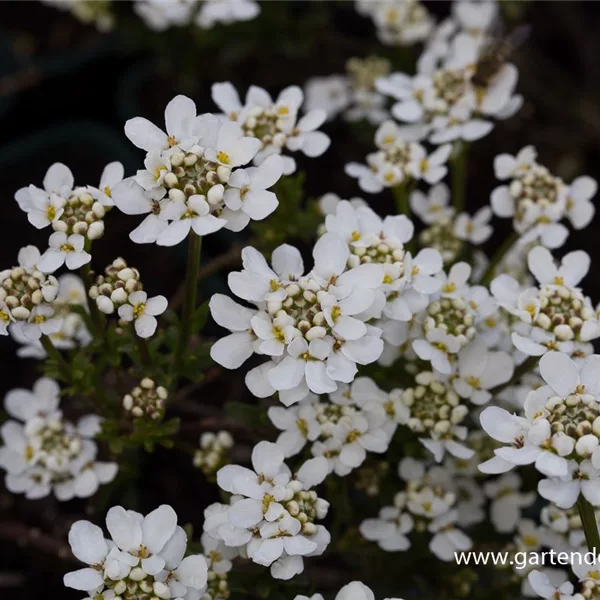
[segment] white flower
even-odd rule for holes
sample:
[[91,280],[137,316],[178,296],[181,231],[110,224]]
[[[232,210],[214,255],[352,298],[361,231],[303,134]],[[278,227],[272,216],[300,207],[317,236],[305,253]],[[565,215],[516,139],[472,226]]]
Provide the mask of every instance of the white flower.
[[472,540],[463,532],[454,526],[458,517],[458,513],[455,509],[435,518],[428,526],[429,531],[435,534],[429,544],[429,549],[441,560],[448,562],[455,560],[455,551],[469,551],[472,547]]
[[566,214],[575,229],[583,229],[590,223],[595,213],[595,207],[591,200],[597,191],[597,182],[589,176],[581,176],[574,180],[569,186],[566,204]]
[[414,524],[413,518],[408,513],[404,512],[399,508],[390,506],[382,508],[377,519],[366,519],[360,525],[359,529],[362,536],[369,541],[376,541],[378,545],[381,549],[389,552],[404,551],[410,548],[410,540],[405,536],[413,530]]
[[128,120],[125,125],[125,134],[135,146],[147,152],[166,150],[175,146],[187,147],[193,145],[196,137],[196,128],[197,124],[195,103],[185,96],[179,95],[168,103],[165,112],[166,133],[145,118],[137,117]]
[[315,441],[322,431],[316,417],[316,413],[312,400],[308,399],[295,406],[287,408],[271,406],[268,410],[268,416],[272,423],[282,432],[278,437],[276,443],[286,457],[294,456],[302,450],[308,441]]
[[479,245],[487,241],[492,234],[493,230],[489,223],[492,216],[492,212],[490,207],[483,207],[471,217],[466,213],[460,213],[456,218],[453,231],[455,236],[459,239],[467,241],[474,245]]
[[443,329],[431,329],[425,333],[425,339],[413,340],[413,349],[418,356],[423,360],[429,361],[435,370],[443,374],[449,374],[453,371],[448,358],[448,354],[457,354],[461,347],[460,341],[456,336],[447,334]]
[[[253,137],[261,147],[254,161],[257,166],[271,154],[281,154],[284,147],[292,151],[300,150],[309,157],[321,156],[330,145],[330,138],[316,129],[327,119],[325,111],[318,109],[312,110],[297,121],[299,109],[303,101],[303,91],[294,85],[284,89],[275,100],[263,89],[253,85],[248,91],[243,105],[234,87],[228,82],[212,85],[212,99],[229,119],[239,124],[246,134]],[[296,167],[294,158],[283,156],[283,173],[287,175],[293,173]]]
[[146,292],[142,291],[137,291],[130,294],[128,298],[127,303],[120,306],[118,312],[120,318],[128,322],[134,321],[135,330],[137,335],[142,338],[147,338],[153,335],[157,327],[157,321],[155,317],[161,314],[167,309],[168,303],[166,298],[160,295],[149,299]]
[[544,498],[551,501],[559,507],[565,509],[572,508],[581,495],[594,506],[600,505],[600,473],[592,464],[591,460],[584,460],[579,464],[575,461],[570,460],[568,474],[563,477],[553,477],[541,480],[538,484],[538,493]]
[[137,0],[134,4],[134,10],[142,19],[148,27],[155,31],[164,31],[173,25],[178,26],[183,26],[190,22],[193,10],[196,5],[194,1],[184,0],[175,2],[168,0]]
[[124,167],[120,162],[117,161],[107,164],[102,173],[98,187],[88,186],[88,189],[94,198],[98,200],[103,206],[114,206],[114,202],[112,199],[112,190],[116,184],[123,180],[124,176]]
[[[266,191],[271,187],[281,178],[283,167],[283,163],[280,157],[275,154],[266,158],[258,167],[235,171],[228,180],[228,188],[224,195],[225,206],[231,211],[236,211],[241,220],[235,224],[235,230],[240,230],[251,220],[262,220],[276,210],[278,203],[276,195],[272,192]],[[229,224],[233,220],[229,216]]]
[[92,438],[100,431],[100,419],[93,415],[84,416],[76,426],[65,420],[58,409],[60,389],[55,381],[43,378],[34,383],[33,392],[20,389],[13,390],[5,397],[5,407],[10,416],[17,420],[7,420],[0,430],[4,445],[0,449],[0,466],[7,471],[5,482],[8,490],[14,493],[24,493],[28,499],[40,498],[52,493],[62,502],[76,497],[83,498],[94,495],[100,484],[112,481],[117,473],[117,464],[96,461],[97,447]]
[[217,482],[222,489],[234,494],[228,507],[221,506],[207,509],[204,528],[206,532],[217,539],[222,539],[229,547],[244,547],[248,557],[258,564],[271,567],[272,577],[286,579],[303,570],[302,562],[287,560],[291,558],[322,553],[329,542],[329,535],[323,527],[315,524],[315,519],[324,519],[329,505],[309,489],[322,482],[328,472],[327,461],[322,457],[309,460],[299,470],[293,479],[290,471],[283,462],[283,454],[277,445],[267,442],[261,442],[254,447],[252,454],[252,463],[254,471],[237,465],[228,465],[220,469],[217,475]]
[[527,578],[530,585],[539,597],[549,600],[570,600],[574,597],[573,594],[574,589],[572,584],[568,580],[557,586],[553,585],[547,575],[542,572],[537,570],[533,570],[528,574]]
[[251,320],[258,311],[241,306],[228,297],[221,294],[216,294],[211,297],[209,307],[213,319],[221,326],[230,330],[232,334],[218,340],[211,348],[210,353],[214,361],[230,369],[235,369],[241,366],[255,351],[255,344],[257,337],[251,329]]
[[235,206],[235,194],[245,195],[246,180],[243,173],[235,170],[253,159],[261,146],[260,140],[246,135],[238,123],[226,122],[211,114],[196,115],[196,107],[189,98],[178,96],[169,103],[165,112],[168,135],[144,119],[136,118],[126,122],[126,133],[135,145],[148,151],[144,164],[145,169],[138,171],[136,175],[117,184],[112,192],[112,198],[119,209],[127,214],[149,214],[129,236],[137,243],[158,243],[162,245],[175,245],[184,239],[192,228],[197,235],[206,235],[225,227],[235,231],[241,230],[249,221],[249,215],[253,218],[265,218],[276,206],[271,195],[263,191],[275,182],[280,174],[277,161],[272,161],[262,172],[250,171],[247,176],[256,177],[247,210],[244,202],[238,202],[235,209],[225,206],[224,197],[229,188],[228,183],[231,177],[236,191],[228,196]]
[[489,352],[480,339],[475,339],[464,348],[459,354],[457,376],[452,382],[455,389],[461,397],[470,399],[473,404],[482,405],[490,401],[493,395],[488,391],[511,380],[514,369],[514,362],[507,352]]
[[91,255],[84,250],[85,238],[81,235],[73,234],[68,237],[66,233],[56,232],[49,237],[49,249],[43,254],[38,262],[38,268],[45,273],[52,273],[65,264],[69,270],[75,270],[91,261]]
[[[252,248],[247,248],[242,251],[244,271],[230,274],[228,280],[231,290],[241,298],[256,304],[260,311],[250,317],[250,330],[258,339],[252,347],[256,353],[274,356],[274,361],[250,371],[246,381],[252,392],[264,397],[279,391],[281,401],[288,405],[307,397],[309,391],[325,393],[337,390],[337,381],[350,382],[356,373],[356,364],[370,364],[380,355],[383,345],[380,339],[381,330],[364,324],[368,310],[377,298],[375,291],[383,279],[382,266],[375,264],[364,264],[348,270],[349,247],[339,236],[328,232],[318,240],[313,252],[315,263],[313,270],[307,275],[303,275],[304,267],[299,251],[287,245],[282,245],[273,252],[273,270],[268,266],[262,255]],[[212,356],[220,360],[218,352]]]
[[349,106],[351,99],[350,88],[348,79],[344,76],[338,75],[333,75],[325,77],[315,77],[310,79],[305,86],[305,107],[307,111],[318,109],[325,111],[328,119],[332,119]]
[[450,155],[452,148],[451,144],[446,144],[441,146],[432,153],[428,155],[422,146],[418,146],[415,150],[407,167],[408,172],[416,179],[422,179],[427,183],[431,185],[438,183],[446,175],[448,168],[445,166]]
[[69,168],[61,163],[55,163],[48,170],[43,181],[43,190],[31,185],[26,188],[21,188],[15,195],[15,199],[23,211],[27,212],[30,223],[40,230],[58,220],[64,212],[65,200],[70,194],[74,186],[73,176]]
[[528,266],[540,284],[539,288],[529,288],[523,291],[517,281],[507,275],[501,275],[492,280],[491,291],[502,307],[525,323],[535,326],[527,337],[515,330],[512,334],[512,341],[518,349],[528,355],[539,356],[550,350],[562,349],[559,344],[572,342],[570,351],[577,349],[582,342],[587,342],[600,336],[600,324],[589,298],[585,297],[577,285],[588,271],[590,263],[589,255],[582,251],[571,252],[562,259],[561,266],[557,268],[549,251],[545,247],[537,246],[528,253]]
[[490,508],[490,518],[493,525],[497,532],[502,533],[506,533],[513,532],[521,518],[521,509],[531,506],[536,500],[535,492],[523,493],[520,490],[522,482],[521,477],[516,473],[510,472],[502,475],[497,480],[486,482],[484,485],[485,495],[492,500]]
[[200,9],[195,18],[195,23],[203,29],[209,29],[218,23],[226,24],[225,25],[240,21],[248,21],[254,19],[260,12],[260,7],[259,3],[252,0],[207,0],[200,5]]
[[90,567],[67,573],[64,577],[65,586],[95,594],[101,593],[105,585],[115,593],[135,590],[146,594],[150,591],[160,598],[181,597],[200,595],[207,583],[207,563],[202,555],[193,555],[183,558],[186,552],[187,538],[185,531],[177,525],[177,516],[170,506],[162,505],[145,517],[137,512],[126,510],[119,506],[109,509],[105,522],[112,539],[105,539],[102,529],[87,521],[78,521],[72,525],[69,535],[69,542],[74,556]]
[[410,202],[411,210],[418,216],[420,220],[427,224],[432,224],[438,221],[443,221],[452,217],[454,213],[454,208],[449,206],[450,196],[450,191],[446,184],[442,183],[438,183],[430,188],[426,196],[422,191],[418,190],[413,191],[410,196]]

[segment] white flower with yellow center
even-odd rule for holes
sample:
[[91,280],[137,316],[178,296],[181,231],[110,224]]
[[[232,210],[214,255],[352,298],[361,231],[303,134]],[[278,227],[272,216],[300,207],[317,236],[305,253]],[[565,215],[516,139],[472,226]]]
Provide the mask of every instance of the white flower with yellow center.
[[167,299],[161,295],[149,299],[145,291],[137,291],[130,294],[128,298],[127,303],[120,306],[118,312],[120,318],[124,321],[129,322],[133,321],[136,334],[142,338],[147,338],[152,336],[156,330],[157,326],[157,321],[156,317],[163,313],[167,308],[168,304]]

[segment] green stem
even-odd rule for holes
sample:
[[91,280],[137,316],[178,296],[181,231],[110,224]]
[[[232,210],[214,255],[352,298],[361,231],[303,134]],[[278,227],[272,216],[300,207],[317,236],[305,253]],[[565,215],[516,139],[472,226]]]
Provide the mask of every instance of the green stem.
[[452,201],[457,213],[464,211],[466,202],[466,185],[468,144],[463,142],[460,146],[457,154],[451,162],[452,184]]
[[71,378],[70,368],[68,364],[60,353],[55,347],[49,337],[42,335],[40,340],[44,349],[50,358],[56,362],[60,374],[66,382],[70,382]]
[[[411,212],[409,200],[411,192],[414,186],[412,181],[405,181],[394,187],[392,189],[394,196],[397,213],[405,216],[410,219],[411,217]],[[414,254],[416,241],[415,237],[405,244],[407,250]]]
[[135,337],[137,347],[141,358],[141,362],[144,367],[149,370],[152,370],[153,366],[153,362],[146,340],[138,336],[134,330],[131,334]]
[[189,235],[188,242],[188,250],[182,318],[180,326],[179,337],[176,353],[176,368],[180,367],[189,343],[193,317],[196,306],[196,302],[202,238],[192,231]]
[[580,515],[589,552],[597,553],[600,549],[600,536],[598,530],[594,508],[584,496],[580,494],[577,503],[578,510]]
[[409,184],[405,181],[393,187],[392,190],[394,195],[397,213],[404,215],[410,218],[411,214],[409,202]]
[[104,328],[104,320],[97,306],[96,302],[89,297],[89,291],[93,284],[93,278],[90,263],[82,266],[81,271],[83,281],[86,291],[86,295],[88,303],[92,324],[98,334],[101,335]]
[[512,247],[519,237],[518,233],[513,231],[509,236],[507,236],[490,261],[486,271],[481,279],[480,284],[485,286],[489,285],[494,277],[495,271],[501,261]]

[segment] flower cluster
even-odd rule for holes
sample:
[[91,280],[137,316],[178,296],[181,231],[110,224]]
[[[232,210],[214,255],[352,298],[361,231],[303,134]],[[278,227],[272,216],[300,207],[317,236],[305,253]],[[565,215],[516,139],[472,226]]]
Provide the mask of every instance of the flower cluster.
[[548,352],[540,360],[540,373],[546,385],[530,392],[525,402],[524,413],[520,415],[511,414],[500,407],[487,407],[481,415],[481,425],[488,435],[506,445],[494,450],[494,457],[480,465],[480,471],[488,473],[499,473],[507,471],[518,465],[535,464],[536,469],[547,478],[539,481],[538,492],[561,508],[569,508],[573,506],[581,494],[594,506],[600,505],[600,451],[599,447],[600,419],[600,390],[597,379],[600,356],[592,355],[576,363],[565,354],[558,352]]
[[234,444],[233,438],[229,432],[225,431],[219,431],[218,433],[206,432],[202,434],[199,441],[200,449],[195,452],[193,459],[193,463],[195,467],[201,469],[205,475],[213,475],[223,466],[228,462],[229,453]]
[[54,276],[45,274],[37,268],[37,264],[40,258],[39,250],[33,246],[28,246],[21,249],[18,256],[18,265],[0,272],[0,334],[7,335],[9,329],[19,329],[23,337],[32,342],[39,340],[42,335],[56,334],[62,328],[62,320],[57,316],[53,303],[57,298],[59,290],[58,280]]
[[89,566],[66,574],[64,578],[64,586],[87,592],[91,597],[114,598],[133,600],[144,598],[199,598],[206,587],[208,566],[205,557],[197,554],[184,557],[187,546],[187,536],[183,528],[177,525],[177,515],[169,505],[163,505],[145,516],[117,505],[110,509],[106,517],[106,525],[111,539],[106,539],[101,528],[87,521],[78,521],[72,525],[69,534],[69,543],[76,558]]
[[361,536],[370,541],[376,541],[381,549],[390,552],[407,551],[411,546],[410,539],[406,536],[412,532],[432,534],[428,548],[442,561],[453,561],[455,552],[469,550],[472,546],[471,539],[456,526],[458,520],[457,499],[449,473],[442,467],[434,467],[426,468],[425,464],[410,458],[404,458],[398,468],[399,475],[405,482],[405,489],[395,495],[393,505],[382,508],[378,518],[364,520],[360,526]]
[[389,0],[380,2],[372,0],[356,0],[356,8],[359,13],[372,19],[377,29],[377,35],[381,42],[388,45],[408,46],[426,40],[431,33],[434,26],[434,21],[424,5],[418,0]]
[[576,230],[584,229],[591,221],[596,210],[591,200],[597,190],[597,182],[590,177],[582,175],[568,185],[560,178],[551,174],[547,168],[537,162],[537,152],[531,145],[520,150],[516,156],[501,154],[496,157],[494,164],[496,177],[500,180],[508,180],[506,184],[495,188],[491,195],[491,207],[497,216],[505,218],[512,217],[514,230],[522,236],[520,242],[524,244],[538,240],[543,245],[549,248],[557,248],[563,245],[568,236],[568,229],[560,222],[566,218]]
[[[514,93],[519,73],[515,66],[497,59],[492,48],[487,43],[497,8],[495,2],[457,2],[453,19],[440,25],[431,37],[431,41],[418,62],[418,73],[412,76],[397,72],[377,81],[377,87],[379,91],[397,100],[390,111],[397,120],[421,126],[422,137],[427,137],[431,143],[442,144],[451,141],[471,142],[487,135],[493,127],[492,118],[503,119],[513,115],[521,106],[522,98]],[[478,15],[475,7],[478,3],[481,9]]]
[[91,257],[84,249],[85,244],[102,237],[104,230],[104,217],[108,209],[114,205],[111,197],[113,187],[123,179],[124,170],[121,163],[116,162],[108,164],[102,174],[99,187],[86,186],[82,187],[75,187],[73,174],[68,167],[61,163],[56,163],[49,168],[43,180],[43,189],[31,185],[16,192],[15,199],[22,210],[27,213],[28,221],[39,230],[50,226],[55,232],[50,237],[48,250],[40,259],[40,269],[46,272],[53,272],[64,264],[72,271],[89,262]]
[[75,497],[84,498],[95,494],[100,484],[108,483],[114,479],[118,469],[117,463],[98,462],[96,458],[98,450],[93,438],[100,430],[100,418],[94,415],[83,416],[76,425],[64,419],[59,407],[59,385],[51,379],[43,378],[34,383],[33,391],[21,389],[14,389],[6,395],[4,405],[11,418],[2,425],[0,432],[4,444],[0,449],[0,466],[7,471],[5,482],[7,489],[14,493],[24,493],[28,499],[42,498],[53,492],[58,500],[66,501]]
[[312,442],[311,451],[314,456],[327,458],[328,471],[340,476],[345,476],[364,462],[368,452],[382,453],[386,451],[398,423],[405,422],[406,412],[398,401],[398,391],[386,395],[370,378],[358,377],[351,385],[341,384],[336,392],[330,394],[328,400],[324,401],[312,395],[294,406],[287,408],[275,406],[269,408],[268,415],[273,424],[282,432],[275,443],[287,458],[300,453],[308,442]]
[[139,385],[133,388],[130,393],[125,395],[122,402],[124,410],[135,418],[140,418],[147,417],[151,419],[159,419],[164,413],[164,409],[168,394],[167,389],[162,386],[157,386],[154,380],[147,377],[140,381]]
[[538,285],[534,287],[522,288],[518,281],[506,274],[500,275],[491,282],[491,291],[501,307],[521,322],[513,328],[511,338],[515,347],[526,355],[539,356],[549,351],[556,350],[575,356],[590,354],[590,341],[600,337],[600,322],[591,302],[577,286],[588,271],[590,264],[590,257],[584,251],[574,251],[564,256],[558,268],[550,251],[541,246],[536,246],[527,254],[527,263],[530,271],[536,278]]
[[130,293],[141,291],[143,287],[138,270],[128,266],[125,260],[119,257],[106,267],[103,274],[97,276],[93,286],[90,287],[89,294],[90,298],[95,301],[100,311],[106,314],[113,314],[115,309],[126,303]]
[[[87,302],[85,286],[80,278],[73,274],[69,273],[61,275],[57,278],[58,286],[58,293],[51,305],[56,317],[60,322],[60,327],[55,332],[53,326],[47,337],[54,347],[61,350],[67,350],[86,346],[91,342],[92,338],[85,321],[81,313],[72,309],[76,307],[87,311]],[[17,321],[9,329],[12,338],[21,345],[16,355],[27,358],[46,359],[47,353],[39,339],[33,340],[26,335],[27,329],[23,330]]]
[[346,75],[333,75],[322,77],[316,77],[308,81],[305,87],[305,105],[308,112],[315,109],[325,110],[328,119],[332,119],[340,113],[343,113],[344,118],[352,122],[364,119],[373,124],[379,124],[389,117],[389,113],[385,108],[386,98],[376,90],[375,84],[376,80],[389,74],[391,67],[389,59],[376,56],[372,56],[364,59],[353,57],[346,62]]
[[243,550],[245,555],[256,563],[270,568],[271,575],[277,579],[289,579],[304,570],[303,557],[323,554],[330,540],[330,534],[323,526],[315,522],[325,517],[330,504],[319,497],[311,488],[321,483],[328,473],[326,460],[322,457],[308,460],[294,475],[285,464],[283,454],[276,445],[268,442],[259,442],[252,451],[252,470],[236,465],[226,465],[217,472],[217,481],[220,488],[232,494],[229,505],[213,504],[205,510],[204,532],[212,538],[223,541],[226,546]]
[[229,274],[229,286],[236,296],[256,305],[258,309],[253,310],[240,306],[227,297],[217,294],[211,299],[210,307],[214,320],[234,333],[214,343],[210,354],[216,362],[230,369],[237,368],[254,353],[269,356],[271,360],[247,373],[246,383],[253,394],[264,398],[278,391],[282,403],[289,405],[306,397],[311,391],[317,394],[335,392],[339,382],[353,381],[358,364],[370,364],[378,358],[383,348],[380,329],[365,324],[366,316],[377,297],[375,291],[385,276],[380,264],[363,264],[348,269],[349,251],[346,242],[336,234],[326,233],[313,248],[314,267],[306,276],[299,251],[288,245],[282,245],[273,252],[271,269],[260,253],[249,246],[242,251],[244,271]]
[[129,236],[135,243],[154,243],[165,246],[176,245],[186,238],[191,231],[200,237],[224,228],[239,232],[252,220],[263,219],[274,211],[278,203],[276,196],[267,190],[280,178],[283,167],[281,159],[275,155],[261,162],[260,166],[243,169],[238,168],[252,161],[262,145],[256,137],[250,137],[235,123],[224,123],[214,115],[206,114],[197,116],[195,102],[184,96],[176,96],[165,109],[166,133],[144,118],[136,117],[125,124],[125,134],[136,146],[147,152],[143,170],[119,183],[113,190],[112,197],[117,207],[126,214],[134,215],[147,214],[144,220]]
[[296,170],[296,162],[292,157],[282,154],[284,149],[294,152],[300,151],[309,157],[317,157],[324,153],[330,145],[330,138],[318,129],[326,119],[326,112],[320,109],[313,109],[298,119],[300,108],[304,99],[303,91],[298,86],[291,86],[281,91],[275,101],[266,90],[256,86],[249,87],[244,104],[230,82],[213,84],[212,91],[212,99],[226,117],[240,126],[245,135],[260,143],[254,157],[254,164],[259,165],[263,164],[267,158],[273,155],[282,155],[283,173],[287,176]]
[[395,187],[414,180],[423,180],[430,184],[439,182],[447,173],[446,163],[453,147],[449,144],[443,145],[428,155],[426,148],[417,141],[422,138],[422,132],[419,127],[399,126],[394,122],[389,120],[381,124],[375,134],[375,144],[378,150],[366,156],[366,165],[354,162],[346,164],[346,173],[352,177],[357,178],[359,185],[363,191],[370,193],[377,193],[388,187]]

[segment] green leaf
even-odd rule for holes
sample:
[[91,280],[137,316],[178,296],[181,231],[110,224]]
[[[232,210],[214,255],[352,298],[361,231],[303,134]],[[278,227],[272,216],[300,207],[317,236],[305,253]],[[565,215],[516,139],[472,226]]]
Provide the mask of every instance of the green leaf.
[[269,421],[265,410],[255,405],[248,404],[237,402],[229,402],[224,405],[224,412],[229,417],[247,425],[259,427],[264,427],[270,425],[270,421]]

